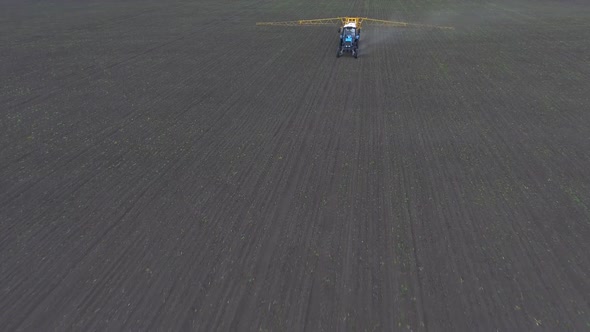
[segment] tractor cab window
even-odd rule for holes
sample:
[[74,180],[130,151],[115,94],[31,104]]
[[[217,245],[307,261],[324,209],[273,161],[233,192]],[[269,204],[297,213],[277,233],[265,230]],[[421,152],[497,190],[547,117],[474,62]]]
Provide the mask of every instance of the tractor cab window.
[[347,36],[354,36],[355,34],[355,28],[345,28],[344,30],[344,34]]

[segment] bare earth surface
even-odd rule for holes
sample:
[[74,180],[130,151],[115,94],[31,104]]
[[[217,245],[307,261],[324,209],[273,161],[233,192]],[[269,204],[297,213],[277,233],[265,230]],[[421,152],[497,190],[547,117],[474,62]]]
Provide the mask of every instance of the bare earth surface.
[[[174,1],[0,1],[0,330],[271,330],[370,330],[587,330],[590,325],[590,6],[581,1],[228,0]],[[454,26],[454,31],[365,27],[359,57],[336,58],[337,27],[256,27],[256,21],[333,17],[346,15]]]

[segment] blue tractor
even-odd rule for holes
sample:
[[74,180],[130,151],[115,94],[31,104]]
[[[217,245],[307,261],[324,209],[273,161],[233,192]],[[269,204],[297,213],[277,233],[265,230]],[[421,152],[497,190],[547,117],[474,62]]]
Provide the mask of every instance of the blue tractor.
[[350,52],[356,58],[358,58],[358,50],[360,35],[360,28],[356,28],[356,23],[348,23],[339,29],[340,37],[340,42],[337,54],[337,57],[341,57],[345,52]]

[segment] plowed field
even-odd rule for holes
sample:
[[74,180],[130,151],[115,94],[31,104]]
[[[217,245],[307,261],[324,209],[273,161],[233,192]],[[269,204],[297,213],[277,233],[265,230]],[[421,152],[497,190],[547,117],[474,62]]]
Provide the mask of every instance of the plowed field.
[[[590,327],[590,8],[586,1],[350,0],[51,1],[0,1],[0,330],[103,330],[380,331],[403,330],[584,330]],[[255,22],[359,15],[382,19],[453,26],[455,30],[364,27],[359,58],[336,58],[337,27],[261,27]]]

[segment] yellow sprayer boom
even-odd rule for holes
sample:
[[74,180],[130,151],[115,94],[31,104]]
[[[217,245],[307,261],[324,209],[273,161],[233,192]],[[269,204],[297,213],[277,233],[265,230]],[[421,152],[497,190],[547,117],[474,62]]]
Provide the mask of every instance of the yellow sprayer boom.
[[453,27],[439,26],[432,25],[416,24],[398,21],[392,21],[368,18],[366,17],[337,17],[335,18],[307,19],[303,20],[275,22],[257,22],[256,25],[284,26],[321,25],[333,25],[340,24],[343,26],[349,23],[355,23],[356,27],[360,29],[363,24],[380,26],[403,27],[428,28],[443,29],[453,29]]

